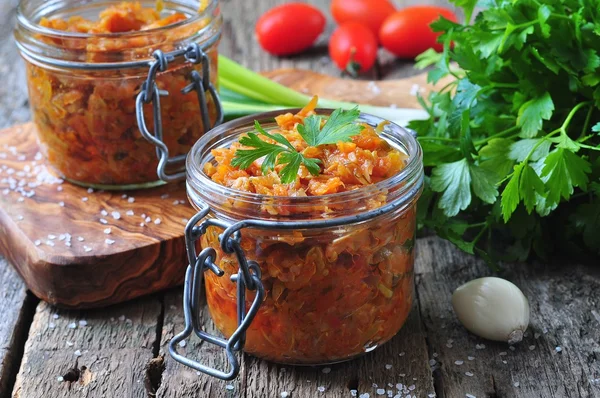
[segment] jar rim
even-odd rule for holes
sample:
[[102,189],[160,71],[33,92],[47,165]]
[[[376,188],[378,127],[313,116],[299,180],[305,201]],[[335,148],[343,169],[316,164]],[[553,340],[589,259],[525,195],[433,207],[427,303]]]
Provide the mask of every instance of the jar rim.
[[[382,134],[388,142],[393,138],[405,148],[408,159],[405,167],[393,176],[379,182],[353,190],[330,194],[314,196],[304,196],[300,197],[267,195],[244,191],[228,187],[213,181],[204,171],[207,152],[217,147],[219,142],[223,142],[228,133],[235,132],[236,137],[254,128],[254,121],[258,120],[262,125],[266,121],[274,121],[275,117],[284,113],[297,113],[301,109],[282,109],[248,116],[225,123],[213,129],[200,138],[192,148],[188,154],[186,162],[188,194],[193,201],[199,196],[203,199],[214,201],[218,203],[214,195],[225,198],[234,196],[235,200],[255,204],[271,201],[276,205],[278,201],[284,203],[288,206],[306,205],[317,200],[335,204],[341,204],[362,199],[374,194],[391,191],[396,187],[397,197],[408,200],[420,192],[423,184],[423,175],[422,150],[416,138],[405,128],[391,122],[386,125]],[[359,121],[375,126],[387,120],[370,114],[360,113]],[[320,115],[328,116],[335,110],[319,108],[314,111]]]
[[[211,15],[214,11],[218,4],[218,0],[209,0],[208,6],[200,13],[195,14],[184,20],[180,21],[164,26],[141,31],[116,32],[112,33],[89,33],[65,31],[44,27],[25,15],[23,8],[24,3],[20,0],[17,10],[17,23],[34,34],[38,34],[46,36],[59,36],[63,39],[86,39],[93,38],[118,39],[134,38],[138,36],[158,33],[167,30],[187,25]],[[200,2],[195,0],[191,0],[199,6]]]

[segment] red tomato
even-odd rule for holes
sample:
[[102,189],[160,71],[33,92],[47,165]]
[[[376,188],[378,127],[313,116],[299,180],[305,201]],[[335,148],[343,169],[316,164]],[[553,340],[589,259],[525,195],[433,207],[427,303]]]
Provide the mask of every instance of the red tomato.
[[376,37],[368,27],[359,23],[353,22],[349,22],[337,28],[331,36],[329,44],[329,52],[332,59],[340,69],[347,71],[352,75],[369,70],[374,64],[377,57],[378,44]]
[[443,45],[436,41],[440,33],[432,31],[430,24],[435,21],[441,16],[452,21],[456,22],[458,17],[450,10],[445,8],[433,6],[413,6],[398,11],[387,18],[384,22],[379,32],[379,40],[383,47],[395,55],[401,58],[413,58],[430,48],[432,48],[438,52],[443,50]]
[[256,32],[258,40],[263,49],[274,55],[289,55],[298,53],[312,46],[316,40],[323,31],[326,23],[326,18],[319,9],[304,3],[288,3],[274,8],[262,15],[257,22],[256,27]]
[[377,37],[379,30],[385,19],[396,11],[394,5],[388,0],[333,0],[331,4],[331,11],[334,18],[339,25],[343,24],[347,22],[359,22],[369,27]]

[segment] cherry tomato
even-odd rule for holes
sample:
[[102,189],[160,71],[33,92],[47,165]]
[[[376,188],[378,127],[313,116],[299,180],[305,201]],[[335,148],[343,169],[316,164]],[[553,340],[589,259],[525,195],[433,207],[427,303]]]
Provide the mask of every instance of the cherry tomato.
[[396,11],[394,5],[388,0],[333,0],[331,4],[331,10],[333,17],[337,23],[341,25],[347,22],[359,22],[369,27],[377,37],[379,30],[385,19]]
[[370,69],[374,64],[377,57],[378,44],[376,37],[368,27],[359,23],[353,22],[349,22],[342,25],[335,30],[330,39],[329,46],[329,52],[332,59],[340,69],[347,71],[353,76],[360,72],[364,72]]
[[304,3],[288,3],[274,8],[268,11],[259,18],[256,25],[256,32],[258,40],[263,49],[274,55],[289,55],[299,53],[312,46],[316,40],[323,31],[326,23],[326,18],[319,9]]
[[436,41],[440,33],[432,31],[430,24],[435,21],[441,16],[452,21],[456,22],[458,17],[450,10],[445,8],[433,6],[413,6],[398,11],[387,18],[384,22],[379,32],[379,40],[383,47],[398,57],[403,58],[413,58],[430,48],[432,48],[438,52],[443,50],[443,45]]

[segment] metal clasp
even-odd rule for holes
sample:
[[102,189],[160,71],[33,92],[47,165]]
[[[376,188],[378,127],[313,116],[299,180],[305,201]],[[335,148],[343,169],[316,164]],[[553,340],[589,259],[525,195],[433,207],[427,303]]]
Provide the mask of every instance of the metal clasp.
[[[238,375],[240,367],[236,352],[244,348],[247,329],[256,315],[265,295],[265,291],[261,279],[261,272],[258,264],[254,261],[247,260],[241,247],[241,234],[239,230],[228,234],[230,225],[216,219],[205,219],[211,208],[206,208],[195,215],[188,223],[185,230],[186,246],[189,264],[184,283],[183,304],[185,324],[185,329],[171,340],[169,344],[169,352],[173,359],[200,372],[225,380],[231,380]],[[212,248],[205,248],[197,256],[196,243],[211,226],[222,228],[225,232],[219,236],[220,247],[228,254],[235,254],[238,260],[239,268],[237,275],[232,275],[231,280],[237,284],[237,307],[238,327],[228,340],[203,332],[200,320],[200,302],[204,272],[209,270],[221,278],[225,273],[214,263],[216,259],[216,251]],[[226,355],[231,368],[226,372],[203,365],[178,353],[176,348],[180,342],[190,336],[193,332],[202,340],[225,349]],[[246,289],[257,292],[248,311],[246,311]]]
[[[195,91],[198,97],[200,110],[204,131],[207,132],[223,122],[223,109],[216,89],[210,80],[210,61],[208,56],[196,42],[187,47],[185,51],[176,51],[166,54],[159,50],[153,53],[154,61],[150,63],[148,77],[142,86],[136,100],[136,114],[138,126],[142,136],[156,147],[156,151],[159,161],[157,169],[158,178],[166,182],[176,181],[185,178],[185,171],[180,171],[173,174],[167,174],[167,167],[178,166],[183,167],[187,154],[170,157],[168,148],[163,141],[163,130],[161,114],[160,97],[169,95],[167,91],[159,90],[156,80],[157,72],[165,72],[168,68],[169,63],[182,56],[193,65],[202,64],[202,75],[193,69],[189,77],[192,82],[181,90],[184,95]],[[144,104],[153,104],[154,132],[149,131],[144,116]],[[217,110],[217,115],[215,124],[211,126],[207,94],[212,98]]]

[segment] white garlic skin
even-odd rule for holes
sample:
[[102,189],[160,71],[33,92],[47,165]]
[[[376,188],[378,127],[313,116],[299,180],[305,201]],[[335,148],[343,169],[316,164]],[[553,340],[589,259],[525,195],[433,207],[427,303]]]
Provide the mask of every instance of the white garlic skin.
[[519,288],[509,281],[494,277],[487,277],[469,281],[455,290],[452,297],[452,304],[460,322],[471,332],[486,339],[506,342],[513,344],[521,341],[529,323],[529,304],[527,299]]

